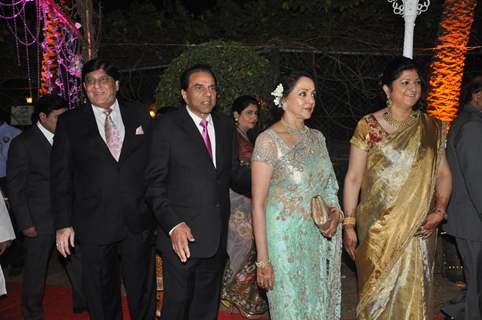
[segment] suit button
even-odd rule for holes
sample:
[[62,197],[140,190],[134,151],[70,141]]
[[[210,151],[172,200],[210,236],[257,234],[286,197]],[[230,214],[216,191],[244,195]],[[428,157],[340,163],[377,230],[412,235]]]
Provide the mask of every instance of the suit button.
[[216,205],[217,208],[220,208],[220,204],[218,202]]

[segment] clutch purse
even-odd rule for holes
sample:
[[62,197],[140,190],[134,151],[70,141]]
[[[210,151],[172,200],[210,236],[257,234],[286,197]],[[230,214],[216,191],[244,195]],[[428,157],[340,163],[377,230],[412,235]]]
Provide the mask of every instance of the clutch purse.
[[310,209],[312,218],[314,222],[318,227],[321,230],[328,228],[330,221],[330,209],[324,200],[320,195],[316,195],[311,199],[310,204]]

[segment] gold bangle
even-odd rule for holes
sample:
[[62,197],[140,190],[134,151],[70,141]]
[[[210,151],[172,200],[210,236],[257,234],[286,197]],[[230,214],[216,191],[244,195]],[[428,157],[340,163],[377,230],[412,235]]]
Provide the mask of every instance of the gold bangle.
[[256,260],[255,264],[257,268],[261,268],[261,269],[266,267],[272,264],[271,263],[271,262],[268,258],[267,260],[257,261]]
[[356,224],[356,218],[351,216],[348,216],[344,218],[343,225],[346,226],[355,226]]
[[344,222],[345,217],[344,212],[340,209],[338,209],[339,215],[339,219],[340,217],[339,223],[343,224]]

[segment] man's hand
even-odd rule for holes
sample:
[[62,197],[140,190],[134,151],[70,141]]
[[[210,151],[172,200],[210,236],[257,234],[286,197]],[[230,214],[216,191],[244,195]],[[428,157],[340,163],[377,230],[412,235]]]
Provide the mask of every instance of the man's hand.
[[7,248],[11,245],[13,240],[6,240],[8,241],[0,242],[0,256],[4,253]]
[[66,258],[67,256],[71,254],[70,251],[70,247],[75,247],[74,241],[75,239],[75,233],[73,228],[71,227],[65,227],[67,228],[58,229],[56,233],[56,247],[62,256]]
[[191,232],[191,230],[186,223],[181,223],[173,229],[170,236],[173,249],[180,259],[182,263],[185,263],[190,256],[190,252],[188,244],[190,242],[194,242],[195,240]]
[[36,226],[33,226],[26,229],[22,230],[22,232],[25,237],[34,238],[38,236],[38,233],[35,227]]

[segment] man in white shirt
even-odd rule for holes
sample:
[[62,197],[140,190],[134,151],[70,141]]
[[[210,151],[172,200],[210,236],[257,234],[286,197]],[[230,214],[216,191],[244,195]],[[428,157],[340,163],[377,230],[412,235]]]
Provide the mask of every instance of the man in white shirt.
[[[43,319],[42,303],[49,260],[55,241],[55,232],[50,201],[50,155],[58,116],[67,110],[67,103],[62,97],[49,94],[41,97],[36,105],[34,115],[35,124],[15,138],[11,142],[7,166],[7,186],[10,203],[16,225],[24,237],[24,270],[21,307],[24,319]],[[74,311],[80,311],[85,307],[80,290],[80,263],[76,255],[68,265],[69,277],[72,281]]]

